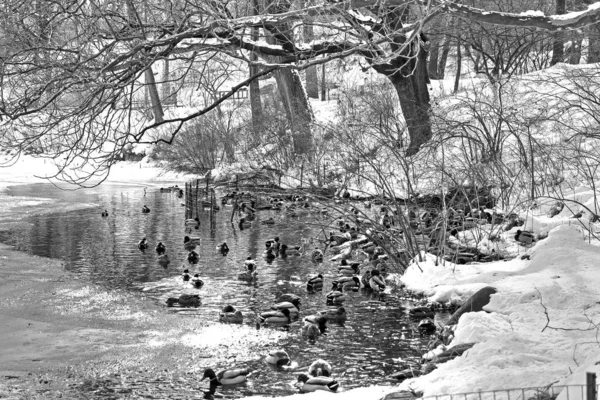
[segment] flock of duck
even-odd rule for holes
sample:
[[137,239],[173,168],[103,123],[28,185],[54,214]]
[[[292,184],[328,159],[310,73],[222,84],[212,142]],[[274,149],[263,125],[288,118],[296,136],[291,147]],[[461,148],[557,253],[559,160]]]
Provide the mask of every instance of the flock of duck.
[[[360,234],[361,228],[339,220],[336,222],[339,233],[330,232],[323,248],[316,247],[312,251],[307,249],[308,243],[289,245],[281,243],[279,236],[266,241],[263,257],[268,261],[278,257],[298,256],[308,254],[316,265],[323,261],[325,251],[330,250],[332,254],[338,254],[330,259],[339,263],[336,267],[337,275],[325,297],[328,308],[300,319],[301,297],[292,293],[277,293],[275,302],[270,309],[259,313],[252,322],[258,328],[270,325],[288,327],[294,321],[301,321],[301,334],[313,341],[327,330],[327,322],[344,323],[347,318],[347,312],[343,305],[348,297],[348,293],[363,288],[374,293],[382,299],[386,291],[387,256],[381,247],[367,239],[365,235]],[[307,372],[298,375],[297,384],[301,392],[323,391],[336,392],[340,384],[332,375],[332,367],[326,360],[318,359],[309,366]],[[204,371],[203,379],[209,379],[209,391],[204,394],[208,399],[214,395],[218,386],[242,383],[252,374],[248,368],[234,368],[217,371],[209,368]],[[223,197],[223,204],[234,203],[240,217],[239,229],[250,228],[257,208],[250,195],[234,193]],[[415,307],[408,312],[410,316],[419,320],[418,330],[423,334],[430,334],[436,331],[433,307]],[[288,199],[280,198],[267,198],[271,209],[280,209],[288,214],[296,213],[298,209],[312,207],[307,199],[295,196]],[[263,358],[265,362],[284,370],[294,370],[299,369],[284,349],[276,349]],[[178,298],[171,297],[166,300],[168,307],[200,307],[201,301],[199,294],[181,294]],[[244,314],[229,303],[219,312],[219,321],[223,323],[243,324]],[[200,257],[196,250],[201,238],[185,235],[183,242],[184,249],[188,251],[187,261],[192,266],[199,263]],[[257,263],[252,257],[247,257],[237,278],[246,281],[253,281],[258,278]],[[319,273],[306,280],[306,290],[310,293],[324,291],[324,276]],[[183,282],[189,282],[195,289],[200,289],[205,285],[197,273],[193,275],[186,268],[182,274]],[[166,247],[161,241],[154,246],[159,264],[166,266],[170,262],[166,253]],[[139,251],[146,251],[151,247],[145,237],[138,242]],[[226,242],[217,245],[216,250],[227,256],[229,248]],[[185,220],[186,227],[199,227],[199,218]],[[353,254],[362,255],[362,260],[351,260]],[[274,224],[274,219],[266,219],[261,223]],[[151,210],[144,205],[141,213],[147,213]]]

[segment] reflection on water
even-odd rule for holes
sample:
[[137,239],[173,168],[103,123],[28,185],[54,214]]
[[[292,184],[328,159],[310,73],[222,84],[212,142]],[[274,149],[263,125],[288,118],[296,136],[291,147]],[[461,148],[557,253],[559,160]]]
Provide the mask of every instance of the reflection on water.
[[[94,189],[71,192],[61,191],[47,184],[13,187],[8,193],[15,196],[41,196],[60,200],[59,205],[76,202],[97,203],[99,207],[72,211],[57,205],[55,212],[27,217],[27,221],[0,233],[0,241],[14,245],[17,249],[36,255],[64,259],[67,269],[109,287],[139,291],[161,303],[169,297],[178,297],[181,293],[200,294],[202,301],[201,308],[182,311],[182,319],[189,315],[208,321],[218,321],[218,311],[226,304],[231,304],[244,313],[244,325],[253,326],[256,314],[270,309],[277,291],[296,293],[302,297],[301,315],[308,315],[327,308],[324,293],[308,294],[305,289],[306,276],[320,272],[325,276],[325,293],[336,275],[336,264],[329,262],[315,266],[308,256],[279,258],[268,264],[262,257],[266,240],[279,235],[282,243],[299,244],[302,238],[319,232],[320,228],[310,225],[310,215],[287,219],[283,214],[271,211],[260,211],[251,228],[241,230],[230,222],[231,209],[226,207],[217,213],[216,230],[210,233],[207,211],[202,216],[200,230],[192,229],[192,235],[202,237],[197,250],[201,261],[195,266],[186,262],[188,252],[183,247],[183,238],[190,230],[184,224],[184,210],[175,193],[162,193],[156,189],[105,185]],[[345,388],[385,383],[385,376],[400,369],[399,359],[413,359],[419,356],[425,339],[420,338],[413,324],[409,322],[401,303],[392,296],[388,296],[382,301],[368,292],[353,292],[345,303],[348,319],[344,325],[329,324],[327,332],[313,343],[300,336],[300,324],[295,322],[279,341],[280,347],[285,349],[300,366],[307,366],[317,358],[324,358],[334,365],[334,374]],[[243,386],[224,389],[224,393],[235,395],[260,394],[281,395],[295,392],[289,375],[268,369],[256,358],[247,365],[260,372],[253,377],[251,388]],[[247,256],[258,260],[258,281],[250,283],[236,279]],[[199,291],[181,280],[181,274],[185,267],[201,276],[206,284]],[[159,240],[165,244],[171,263],[166,269],[157,263],[154,247]],[[147,238],[151,248],[144,252],[137,250],[137,243],[143,237]],[[230,250],[226,257],[216,250],[216,245],[224,241],[228,243]],[[260,221],[272,217],[278,222],[274,225],[261,225]],[[143,215],[141,209],[145,203],[152,211]],[[109,217],[100,216],[103,209],[108,209]],[[177,311],[165,307],[165,312]]]

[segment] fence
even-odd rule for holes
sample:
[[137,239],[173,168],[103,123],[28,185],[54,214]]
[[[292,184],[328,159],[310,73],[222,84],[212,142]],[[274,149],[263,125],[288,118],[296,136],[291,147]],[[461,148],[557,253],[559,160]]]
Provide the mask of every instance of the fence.
[[196,218],[201,219],[202,214],[205,210],[208,212],[211,231],[215,230],[215,212],[219,206],[216,199],[214,189],[209,186],[210,182],[209,179],[197,179],[185,183],[185,219],[191,219]]
[[[595,373],[587,373],[587,384],[575,385],[554,386],[508,389],[489,391],[470,392],[455,394],[428,396],[422,397],[423,400],[549,400],[553,399],[560,400],[597,400],[598,387]],[[387,397],[386,395],[385,400],[391,400],[395,397]]]

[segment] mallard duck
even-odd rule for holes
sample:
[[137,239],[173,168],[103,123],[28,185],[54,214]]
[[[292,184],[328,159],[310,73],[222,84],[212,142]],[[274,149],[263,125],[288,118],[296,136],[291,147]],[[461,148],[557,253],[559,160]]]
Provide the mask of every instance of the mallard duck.
[[240,230],[243,230],[245,228],[249,228],[253,225],[249,222],[245,220],[247,219],[243,218],[241,219],[240,220],[238,224],[238,228],[239,226]]
[[229,250],[228,246],[226,242],[224,242],[216,246],[216,250],[217,250],[223,253],[224,252],[228,252]]
[[147,242],[147,240],[144,236],[143,240],[142,238],[138,244],[138,249],[142,251],[148,249],[149,245]]
[[186,225],[184,226],[198,226],[200,223],[200,221],[198,217],[193,218],[195,219],[186,219],[184,224]]
[[148,208],[145,204],[142,208],[142,213],[150,213],[150,208]]
[[286,366],[291,364],[291,359],[287,352],[283,350],[276,350],[271,352],[265,357],[265,361],[270,364],[280,366]]
[[191,278],[189,274],[189,270],[187,269],[185,269],[182,274],[183,281],[186,282],[190,281],[190,277]]
[[109,215],[107,210],[104,210],[101,214],[102,217],[108,217],[108,215]]
[[184,238],[184,249],[189,251],[194,250],[199,243],[200,243],[200,238],[196,237],[190,238],[192,237],[186,236]]
[[261,222],[261,225],[274,225],[275,223],[275,221],[273,217],[270,218],[266,220],[262,220]]
[[368,270],[364,272],[361,278],[361,282],[364,287],[369,287],[369,283],[371,276],[371,270]]
[[410,309],[409,312],[409,316],[412,318],[418,319],[429,318],[433,318],[435,314],[433,305],[428,307],[415,307]]
[[322,359],[318,359],[311,364],[308,369],[308,374],[314,377],[322,376],[326,377],[330,377],[332,372],[332,368],[330,364],[326,361]]
[[321,315],[327,318],[327,320],[335,322],[342,322],[346,321],[347,317],[346,311],[344,307],[340,307],[336,309],[330,309],[324,310],[319,312],[319,315]]
[[300,306],[301,303],[299,299],[298,299],[291,302],[281,302],[276,304],[272,306],[271,307],[272,310],[278,310],[280,311],[284,309],[288,309],[289,312],[292,317],[296,316],[299,314],[299,310]]
[[323,274],[319,274],[315,277],[313,277],[308,280],[307,285],[307,289],[309,292],[314,291],[321,290],[323,287]]
[[286,323],[291,323],[291,318],[290,311],[286,308],[278,311],[270,311],[261,313],[258,318],[258,324],[273,323],[277,324]]
[[219,321],[226,323],[232,323],[239,324],[243,323],[243,316],[240,310],[236,310],[232,305],[226,305],[222,310],[219,315]]
[[298,255],[300,254],[301,246],[289,246],[285,244],[281,245],[280,253],[281,257],[292,256]]
[[166,251],[166,247],[162,242],[158,242],[158,243],[155,248],[156,251],[158,255],[161,255],[165,253]]
[[197,264],[199,261],[199,254],[193,250],[188,254],[187,261],[191,264]]
[[343,303],[346,299],[346,295],[339,291],[332,291],[328,293],[327,292],[326,298],[327,304],[339,304]]
[[200,300],[199,295],[182,294],[179,298],[169,298],[165,301],[169,307],[173,307],[175,304],[179,304],[180,307],[200,307]]
[[310,339],[308,340],[314,340],[321,335],[321,333],[319,329],[316,325],[308,323],[309,324],[304,324],[302,328],[301,329],[301,335]]
[[263,257],[268,260],[272,260],[276,258],[276,255],[273,249],[271,247],[263,252]]
[[339,234],[335,234],[331,231],[330,234],[329,241],[334,243],[339,246],[351,240],[351,235],[348,233]]
[[339,383],[331,378],[322,376],[320,377],[310,377],[305,374],[300,374],[298,377],[298,383],[301,384],[299,388],[301,392],[314,392],[320,390],[332,392],[336,392],[339,387]]
[[371,272],[371,276],[369,280],[369,287],[373,290],[378,293],[382,293],[385,290],[386,286],[385,282],[381,276],[379,271],[377,270],[372,270]]
[[267,240],[265,243],[266,249],[270,249],[277,250],[280,248],[280,241],[279,237],[275,237],[275,238]]
[[226,370],[222,370],[216,373],[211,368],[205,370],[204,374],[201,381],[207,378],[210,380],[210,384],[211,388],[215,386],[224,385],[232,385],[241,383],[247,380],[247,376],[250,372],[249,368],[232,369]]
[[305,331],[307,325],[311,324],[318,328],[318,329],[320,333],[324,333],[326,330],[326,326],[327,320],[326,316],[318,314],[314,315],[311,315],[304,318],[303,321],[304,326],[303,328]]
[[341,275],[350,276],[355,275],[360,273],[360,263],[354,263],[348,264],[347,259],[342,259],[341,264],[338,268],[338,273]]
[[301,301],[300,297],[294,294],[290,293],[284,293],[280,291],[279,291],[275,293],[275,297],[277,302],[288,302]]
[[157,259],[158,263],[162,265],[166,265],[170,263],[170,260],[167,254],[162,254],[157,257]]
[[238,275],[238,279],[250,281],[256,279],[257,275],[256,268],[256,264],[252,262],[246,263],[245,264],[245,265],[247,269],[246,271],[239,274]]
[[323,251],[317,248],[311,253],[311,257],[312,261],[318,263],[323,261]]
[[533,234],[531,232],[525,231],[517,230],[515,235],[514,237],[516,241],[524,245],[527,245],[531,244],[534,240]]
[[340,277],[333,281],[332,286],[332,290],[342,291],[351,290],[358,290],[360,287],[360,279],[356,276],[351,277],[343,276],[345,277]]
[[418,329],[421,334],[431,334],[435,333],[436,329],[436,326],[434,322],[431,318],[425,318],[420,321],[418,325]]
[[204,283],[197,273],[195,274],[191,281],[191,283],[194,287],[199,289],[203,287],[204,285]]

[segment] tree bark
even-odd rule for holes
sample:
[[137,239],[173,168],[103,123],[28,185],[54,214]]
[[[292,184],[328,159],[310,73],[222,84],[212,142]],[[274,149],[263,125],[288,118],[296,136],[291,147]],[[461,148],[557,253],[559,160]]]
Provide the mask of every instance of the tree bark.
[[164,114],[158,91],[153,72],[150,65],[145,71],[146,86],[149,94],[152,107],[152,111],[154,118],[155,122],[162,122],[164,119]]
[[571,46],[569,50],[569,64],[579,64],[581,59],[581,49],[583,37],[578,31],[574,31],[570,33],[571,35]]
[[[444,42],[443,42],[441,55],[439,56],[439,60],[437,70],[437,75],[438,79],[444,79],[445,74],[445,70],[452,40],[451,32],[444,35]],[[447,29],[452,32],[453,26],[453,20],[454,19],[450,18],[447,25]]]
[[[553,49],[552,58],[550,64],[551,66],[564,61],[564,33],[559,31],[553,34]],[[556,6],[556,14],[561,15],[566,13],[566,0],[556,0],[555,4]]]
[[600,61],[600,26],[596,25],[593,25],[588,28],[589,37],[588,35],[589,43],[587,63],[596,63]]
[[323,63],[322,66],[322,71],[321,90],[321,101],[326,101],[326,70],[325,63]]
[[[318,66],[314,65],[307,68],[305,72],[306,76],[306,93],[309,98],[319,99],[318,80],[317,67]],[[313,26],[312,26],[310,21],[307,21],[303,27],[304,38],[304,42],[307,43],[311,42],[314,38]]]
[[173,104],[171,95],[170,76],[170,65],[169,60],[167,57],[164,61],[163,77],[162,82],[162,97],[164,100],[165,104]]
[[428,72],[431,79],[438,79],[437,72],[438,72],[439,54],[440,42],[439,38],[439,34],[434,34],[430,42],[430,47],[428,68]]
[[[249,88],[250,103],[251,109],[253,134],[256,142],[260,141],[260,138],[262,130],[263,111],[261,98],[260,85],[259,80],[255,79],[250,83]],[[260,9],[258,0],[252,0],[253,12],[254,15],[259,15]],[[259,33],[258,28],[253,28],[251,37],[253,41],[258,41],[259,37]],[[257,66],[251,64],[249,68],[249,74],[252,76],[259,72]],[[255,62],[259,59],[255,52],[250,53],[250,61]]]
[[[454,89],[453,93],[455,94],[458,92],[461,73],[462,62],[461,43],[460,37],[461,36],[457,35],[457,43],[456,50],[457,54],[456,59],[456,72],[454,85]],[[460,33],[460,20],[458,23],[458,30]]]

